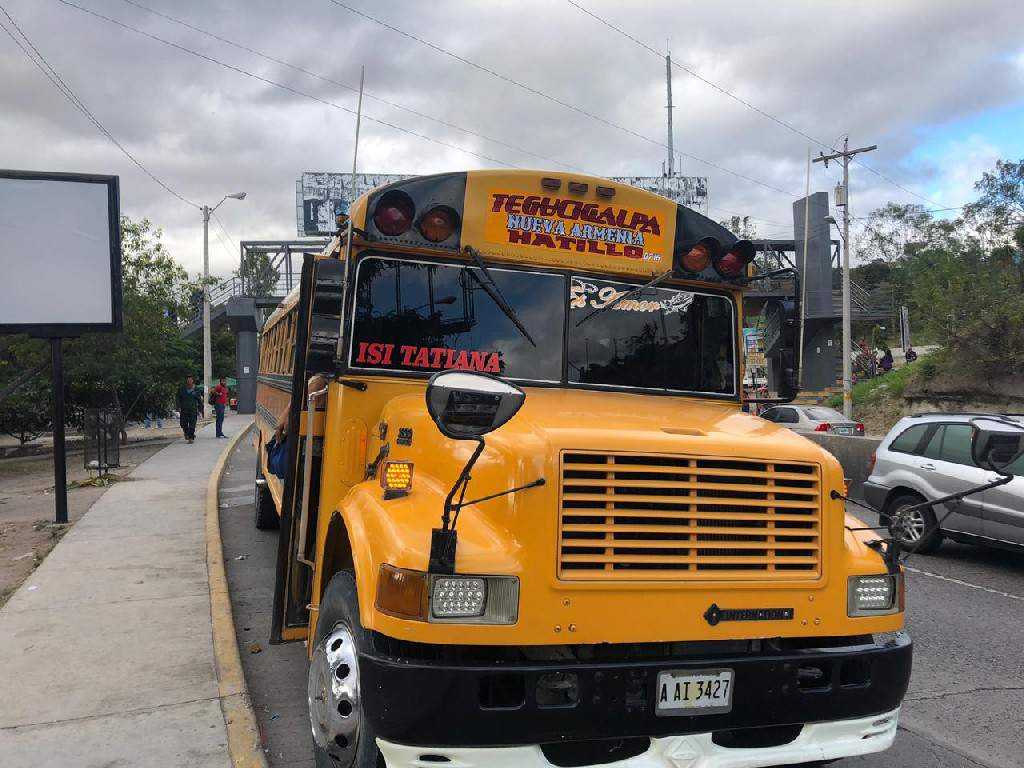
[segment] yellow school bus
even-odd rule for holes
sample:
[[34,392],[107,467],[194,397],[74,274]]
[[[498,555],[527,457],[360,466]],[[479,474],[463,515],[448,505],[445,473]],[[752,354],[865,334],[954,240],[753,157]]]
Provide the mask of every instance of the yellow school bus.
[[[269,319],[263,332],[258,397],[257,526],[280,528],[272,642],[305,641],[310,660],[308,690],[314,755],[319,766],[579,766],[763,766],[815,762],[883,750],[892,743],[911,668],[911,643],[903,632],[903,577],[876,537],[845,513],[843,471],[831,454],[791,431],[743,412],[742,291],[749,282],[754,247],[693,210],[628,185],[576,174],[500,170],[417,177],[376,189],[356,201],[320,257],[307,257],[300,286]],[[785,400],[796,395],[796,297],[768,307],[772,388]]]

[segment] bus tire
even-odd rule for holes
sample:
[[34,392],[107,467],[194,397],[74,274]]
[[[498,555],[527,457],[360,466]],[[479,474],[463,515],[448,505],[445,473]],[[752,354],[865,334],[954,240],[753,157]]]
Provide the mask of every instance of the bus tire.
[[279,517],[271,494],[259,467],[257,465],[254,496],[255,514],[255,527],[259,530],[276,530],[279,526]]
[[363,715],[359,679],[358,656],[371,648],[370,635],[363,629],[359,617],[359,603],[354,575],[349,571],[338,571],[328,585],[321,603],[308,679],[307,698],[313,742],[315,768],[377,768],[384,765],[369,723]]

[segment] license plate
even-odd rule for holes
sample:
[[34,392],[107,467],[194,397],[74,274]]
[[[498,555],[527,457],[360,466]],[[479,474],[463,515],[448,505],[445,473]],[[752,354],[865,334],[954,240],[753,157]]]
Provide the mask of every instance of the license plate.
[[660,716],[713,714],[729,712],[731,708],[733,675],[733,669],[712,669],[708,670],[687,670],[667,671],[659,673],[656,695],[656,714]]
[[849,427],[837,427],[833,430],[835,434],[844,435],[852,435],[854,432],[853,428]]

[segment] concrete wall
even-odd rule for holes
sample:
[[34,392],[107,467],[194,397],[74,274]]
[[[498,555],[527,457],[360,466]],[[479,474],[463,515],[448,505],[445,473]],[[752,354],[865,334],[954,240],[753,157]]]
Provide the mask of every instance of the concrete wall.
[[808,433],[804,435],[817,443],[833,454],[843,467],[845,477],[849,479],[849,494],[851,498],[862,498],[861,484],[869,477],[868,465],[871,456],[881,442],[881,438],[865,437],[852,437],[820,433]]

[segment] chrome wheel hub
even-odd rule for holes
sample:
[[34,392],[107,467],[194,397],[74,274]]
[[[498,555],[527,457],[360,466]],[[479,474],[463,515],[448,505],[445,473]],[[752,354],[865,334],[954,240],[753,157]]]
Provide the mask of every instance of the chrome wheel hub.
[[893,519],[893,531],[904,543],[917,543],[924,534],[926,523],[921,508],[908,513],[909,505],[896,510]]
[[359,696],[358,660],[351,632],[341,624],[315,647],[309,670],[308,687],[308,703],[311,727],[315,743],[342,766],[351,766],[355,760],[360,728],[361,710]]

